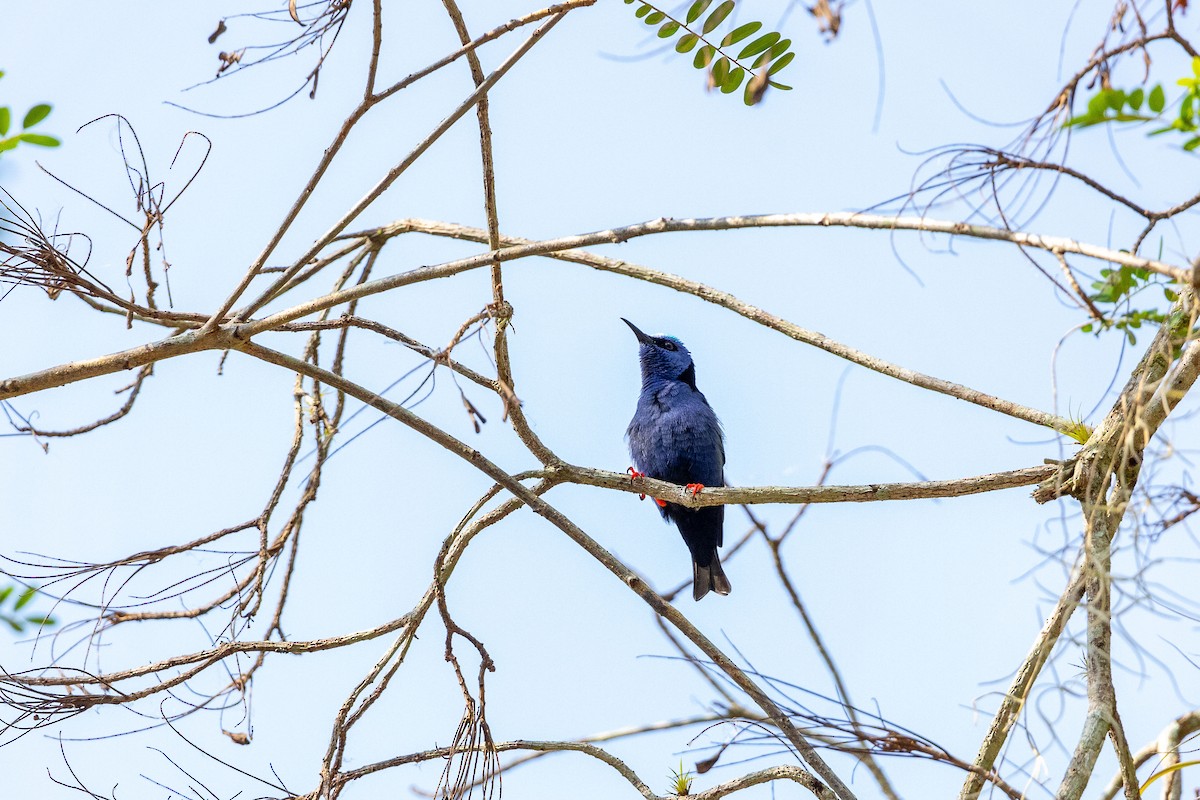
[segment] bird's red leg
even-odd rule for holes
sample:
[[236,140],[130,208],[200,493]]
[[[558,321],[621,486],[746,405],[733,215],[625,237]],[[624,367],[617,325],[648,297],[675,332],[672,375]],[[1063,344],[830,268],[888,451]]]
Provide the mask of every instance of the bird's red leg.
[[685,490],[691,492],[693,496],[697,495],[705,488],[706,488],[704,484],[696,483],[690,483],[685,485]]
[[[631,466],[626,470],[631,476],[631,485],[636,479],[645,477],[645,473],[639,472],[635,467]],[[642,494],[639,494],[639,499],[644,500],[646,496],[643,492]]]

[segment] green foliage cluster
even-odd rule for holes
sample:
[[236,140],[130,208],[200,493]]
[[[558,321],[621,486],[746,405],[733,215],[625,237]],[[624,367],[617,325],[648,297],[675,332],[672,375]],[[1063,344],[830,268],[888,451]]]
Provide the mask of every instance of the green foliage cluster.
[[1088,102],[1086,112],[1067,121],[1066,126],[1084,127],[1113,122],[1149,121],[1156,118],[1140,113],[1144,101],[1152,114],[1158,115],[1165,109],[1165,93],[1161,85],[1155,85],[1148,94],[1141,87],[1128,92],[1120,89],[1105,88],[1098,91]]
[[[1140,328],[1144,323],[1161,324],[1167,321],[1167,315],[1156,309],[1135,309],[1129,304],[1133,297],[1152,287],[1161,287],[1166,300],[1173,302],[1179,297],[1172,288],[1161,283],[1161,276],[1147,269],[1123,265],[1119,267],[1102,269],[1099,276],[1103,279],[1092,282],[1093,293],[1088,296],[1098,305],[1114,305],[1114,313],[1103,320],[1084,325],[1082,331],[1099,333],[1106,330],[1115,329],[1123,332],[1132,346],[1137,340],[1133,331]],[[1116,313],[1122,305],[1121,313]]]
[[[760,101],[767,87],[790,91],[792,87],[778,82],[772,77],[790,64],[796,58],[790,41],[777,32],[758,33],[764,28],[761,22],[749,22],[734,28],[717,43],[709,39],[709,35],[724,23],[735,8],[735,0],[724,0],[709,10],[714,0],[694,0],[683,20],[679,20],[649,3],[642,1],[634,14],[646,24],[659,27],[657,34],[662,40],[680,36],[674,48],[680,55],[696,50],[693,62],[695,68],[709,70],[711,85],[727,95],[735,92],[745,83],[743,98],[746,105],[755,105]],[[640,0],[625,0],[626,5]],[[734,51],[734,45],[740,45],[740,50]]]
[[[1178,297],[1177,292],[1164,282],[1161,276],[1146,269],[1121,266],[1101,270],[1099,280],[1092,283],[1093,292],[1088,295],[1097,306],[1111,305],[1112,311],[1103,319],[1083,325],[1082,331],[1098,333],[1114,329],[1123,332],[1130,344],[1136,344],[1135,330],[1146,324],[1177,326],[1180,322],[1157,308],[1141,309],[1133,307],[1133,299],[1147,289],[1160,287],[1167,302],[1174,302]],[[1069,119],[1063,127],[1084,128],[1102,124],[1127,123],[1166,122],[1168,102],[1163,84],[1147,84],[1128,91],[1107,86],[1098,90],[1088,101],[1085,112]],[[1187,136],[1181,147],[1188,152],[1200,148],[1200,56],[1192,59],[1192,74],[1175,82],[1186,90],[1177,103],[1177,112],[1170,115],[1170,123],[1149,131],[1150,137],[1173,132]]]
[[[0,106],[0,153],[13,149],[23,142],[28,144],[46,147],[56,147],[60,145],[60,141],[53,136],[36,133],[30,133],[29,130],[43,121],[51,113],[52,105],[42,103],[34,106],[28,110],[24,116],[21,126],[21,131],[9,136],[13,118],[11,109],[6,106]],[[0,70],[0,78],[4,77],[4,72]]]
[[[13,584],[0,588],[0,622],[5,623],[17,633],[23,633],[28,625],[43,627],[49,627],[56,624],[56,620],[51,617],[30,612],[26,607],[38,593],[37,587],[27,587],[17,595]],[[14,598],[10,608],[5,608],[10,598]]]
[[[1108,123],[1147,122],[1161,119],[1166,106],[1165,90],[1161,84],[1156,84],[1147,91],[1141,87],[1128,91],[1110,88],[1101,88],[1088,102],[1086,112],[1067,121],[1065,126],[1085,127]],[[1189,152],[1200,147],[1200,56],[1192,60],[1192,75],[1178,79],[1176,83],[1186,90],[1179,102],[1178,112],[1168,125],[1153,130],[1148,135],[1157,135],[1174,132],[1188,136],[1182,147]],[[1141,110],[1144,103],[1152,117]]]

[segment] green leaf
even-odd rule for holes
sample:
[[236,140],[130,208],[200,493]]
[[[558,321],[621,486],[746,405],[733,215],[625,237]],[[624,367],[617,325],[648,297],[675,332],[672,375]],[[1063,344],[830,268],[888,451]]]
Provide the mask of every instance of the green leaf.
[[708,34],[721,24],[733,10],[735,6],[734,0],[725,0],[719,5],[709,15],[702,27],[702,33]]
[[38,134],[22,133],[19,138],[27,143],[47,147],[57,147],[62,143],[56,138],[51,136]]
[[1151,91],[1148,100],[1148,104],[1151,111],[1157,114],[1162,112],[1165,106],[1165,94],[1162,88],[1161,84],[1154,86]]
[[778,90],[785,91],[789,91],[793,89],[792,86],[783,84],[773,80],[768,81],[769,86]]
[[[745,88],[743,94],[743,103],[748,106],[753,106],[760,102],[763,94],[755,91],[755,80],[746,81]],[[766,86],[761,87],[765,90]]]
[[652,13],[645,17],[644,22],[648,25],[657,25],[665,19],[666,19],[666,14],[656,10]]
[[749,44],[739,53],[738,58],[739,60],[748,58],[762,53],[772,47],[781,37],[780,33],[772,32],[760,37]]
[[14,589],[14,585],[9,585],[0,590],[0,604],[3,604],[6,599],[10,596]]
[[1125,94],[1123,90],[1105,90],[1102,94],[1104,95],[1107,106],[1113,110],[1119,112],[1123,107],[1125,103]]
[[716,51],[714,46],[706,44],[698,50],[694,59],[694,66],[698,69],[705,69],[711,63]]
[[718,87],[723,87],[725,82],[729,75],[730,62],[727,58],[722,57],[716,61],[711,70],[712,74],[713,84]]
[[7,107],[0,107],[0,136],[4,136],[7,135],[11,122],[11,110]]
[[14,611],[19,610],[29,603],[37,593],[37,589],[33,587],[27,587],[17,599],[13,608]]
[[760,55],[753,63],[753,67],[757,69],[778,57],[788,50],[791,43],[791,39],[783,39],[772,46]]
[[699,36],[695,34],[689,33],[680,38],[675,47],[676,51],[680,53],[686,53],[691,51],[700,40]]
[[762,22],[750,22],[736,28],[724,37],[721,43],[721,47],[726,47],[736,43],[752,35],[762,27]]
[[686,22],[689,26],[696,21],[708,8],[713,0],[696,0],[689,9],[686,16]]
[[1093,331],[1093,323],[1088,323],[1081,328],[1081,331],[1085,333],[1089,333]]
[[1193,57],[1192,66],[1193,72],[1196,77],[1200,79],[1200,56],[1195,56],[1197,57]]
[[640,19],[645,17],[649,14],[655,10],[652,6],[644,4],[635,12],[635,16]]
[[50,114],[52,107],[47,104],[38,104],[31,108],[25,116],[22,125],[25,130],[33,127],[43,120]]
[[1138,88],[1129,93],[1128,98],[1128,102],[1131,108],[1135,111],[1139,109],[1144,99],[1144,92],[1142,88]]
[[1171,302],[1175,302],[1178,298],[1178,294],[1174,291],[1168,287],[1164,287],[1164,295],[1167,300]]
[[23,624],[12,618],[5,616],[1,617],[15,632],[19,633],[23,632]]
[[738,89],[745,77],[746,73],[743,68],[739,67],[730,72],[724,81],[720,86],[721,91],[726,94],[730,94]]
[[31,624],[40,626],[49,627],[54,626],[57,621],[53,618],[48,616],[31,616],[26,617],[26,621]]
[[[773,63],[768,69],[768,75],[772,76],[774,75],[789,65],[795,57],[795,52],[788,52]],[[792,87],[785,87],[789,89]]]
[[1194,150],[1198,147],[1200,147],[1200,135],[1187,141],[1183,146],[1184,150],[1189,152]]
[[660,29],[657,34],[659,38],[668,38],[675,34],[681,27],[677,21],[672,20],[663,25]]
[[10,137],[12,138],[0,140],[0,153],[13,149],[19,144],[19,137]]
[[1103,91],[1093,96],[1088,102],[1087,106],[1088,114],[1094,117],[1102,117],[1107,107],[1107,99]]

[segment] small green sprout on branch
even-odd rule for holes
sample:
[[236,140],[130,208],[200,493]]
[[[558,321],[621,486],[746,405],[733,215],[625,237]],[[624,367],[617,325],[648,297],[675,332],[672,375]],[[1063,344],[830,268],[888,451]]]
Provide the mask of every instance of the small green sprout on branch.
[[[751,39],[763,29],[763,22],[749,22],[734,28],[718,42],[708,37],[725,22],[735,8],[735,0],[724,0],[709,12],[713,0],[694,0],[682,21],[648,3],[642,1],[634,14],[646,24],[659,27],[657,34],[661,40],[679,36],[674,49],[681,54],[697,50],[692,62],[695,68],[709,71],[709,86],[727,95],[737,91],[745,81],[743,100],[749,107],[759,103],[768,87],[783,90],[792,88],[773,79],[775,75],[789,65],[795,58],[790,41],[777,32],[768,32]],[[625,0],[625,4],[634,4],[640,0]],[[741,44],[740,51],[733,46]]]
[[678,796],[685,796],[689,795],[693,780],[691,772],[685,770],[681,758],[678,769],[672,769],[670,775],[671,785],[668,793]]
[[[48,135],[28,132],[34,127],[43,121],[51,112],[52,108],[49,104],[41,103],[34,106],[28,110],[24,116],[20,131],[9,136],[13,118],[11,109],[6,106],[0,106],[0,153],[13,149],[23,142],[28,144],[46,147],[56,147],[61,144],[58,138]],[[4,72],[0,70],[0,78],[4,77]]]

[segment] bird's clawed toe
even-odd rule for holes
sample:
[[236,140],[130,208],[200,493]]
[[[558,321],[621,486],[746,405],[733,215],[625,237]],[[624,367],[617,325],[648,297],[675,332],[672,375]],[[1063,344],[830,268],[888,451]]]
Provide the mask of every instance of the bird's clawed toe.
[[[645,473],[639,472],[635,467],[631,466],[626,470],[631,476],[631,484],[639,478],[645,477]],[[642,494],[639,494],[639,499],[644,500],[646,496],[643,492]]]
[[699,494],[702,490],[706,488],[704,484],[696,483],[690,483],[685,485],[685,490],[693,495],[693,497]]

